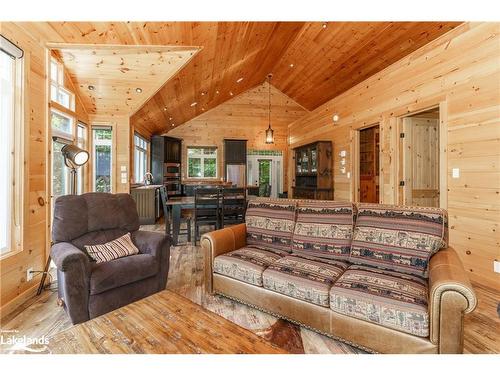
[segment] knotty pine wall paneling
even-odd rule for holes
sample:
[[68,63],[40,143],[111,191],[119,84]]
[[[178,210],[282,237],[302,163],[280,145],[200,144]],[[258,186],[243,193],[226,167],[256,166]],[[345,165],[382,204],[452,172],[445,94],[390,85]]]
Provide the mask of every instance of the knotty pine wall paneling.
[[[435,40],[321,106],[289,125],[290,137],[290,149],[317,140],[331,140],[334,145],[334,187],[336,200],[354,200],[352,187],[353,181],[339,171],[339,150],[347,149],[347,171],[353,172],[351,162],[351,141],[353,130],[379,122],[381,134],[381,199],[383,203],[394,203],[398,201],[398,171],[397,167],[399,136],[397,129],[398,118],[406,114],[441,105],[441,127],[446,127],[445,137],[446,141],[447,201],[443,204],[449,211],[450,243],[458,252],[472,280],[500,288],[500,275],[493,272],[493,260],[500,258],[500,23],[466,23]],[[452,168],[460,168],[460,178],[452,178]],[[334,113],[340,114],[340,121],[335,126],[331,120]],[[293,174],[289,173],[289,185],[293,180]]]

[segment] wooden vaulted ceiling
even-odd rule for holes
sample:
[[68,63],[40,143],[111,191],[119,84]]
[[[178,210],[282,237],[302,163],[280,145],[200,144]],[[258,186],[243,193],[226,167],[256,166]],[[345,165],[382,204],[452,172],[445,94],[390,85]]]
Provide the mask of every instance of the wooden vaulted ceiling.
[[273,85],[307,109],[311,110],[350,88],[460,24],[459,22],[212,22],[99,22],[92,23],[75,22],[45,22],[36,24],[37,37],[47,42],[58,43],[184,46],[202,48],[197,54],[132,116],[131,123],[137,128],[153,133],[159,133],[185,122],[264,81],[268,73],[273,73]]
[[90,48],[83,46],[76,47],[71,46],[54,48],[54,52],[64,64],[74,85],[77,89],[87,113],[105,115],[132,115],[174,75],[197,53],[198,49],[189,47],[139,46],[94,46]]

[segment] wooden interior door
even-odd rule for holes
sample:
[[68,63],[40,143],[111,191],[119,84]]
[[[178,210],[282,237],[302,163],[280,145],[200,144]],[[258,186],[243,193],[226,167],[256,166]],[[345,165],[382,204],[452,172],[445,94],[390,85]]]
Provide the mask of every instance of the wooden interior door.
[[439,207],[439,119],[431,118],[408,117],[403,119],[403,133],[402,138],[403,148],[403,179],[404,183],[403,190],[403,204],[411,206]]

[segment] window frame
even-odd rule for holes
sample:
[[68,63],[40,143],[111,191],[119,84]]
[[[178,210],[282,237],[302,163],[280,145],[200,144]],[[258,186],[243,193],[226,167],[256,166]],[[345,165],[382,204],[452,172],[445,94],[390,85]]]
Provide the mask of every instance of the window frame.
[[9,188],[8,194],[11,204],[8,209],[7,245],[4,249],[0,249],[0,260],[14,255],[22,251],[23,247],[23,243],[25,207],[25,194],[24,189],[26,177],[26,169],[24,165],[25,138],[26,134],[25,125],[25,82],[26,68],[23,54],[19,56],[15,57],[6,51],[0,51],[0,53],[5,53],[7,57],[13,59],[13,71],[12,75],[13,79],[13,94],[11,131],[9,144],[11,148],[9,164],[9,171],[7,174],[7,179],[16,181],[16,184],[8,184]]
[[[90,126],[91,142],[91,149],[90,158],[92,162],[91,179],[92,177],[91,190],[92,192],[96,192],[96,159],[95,155],[96,151],[96,146],[101,145],[106,145],[107,141],[109,141],[110,151],[110,193],[114,193],[114,170],[113,166],[114,160],[114,145],[115,141],[114,136],[114,127],[110,124],[94,124]],[[94,130],[105,129],[111,131],[111,138],[105,142],[102,140],[95,141]]]
[[[134,132],[134,182],[139,183],[143,182],[145,174],[150,172],[149,164],[150,158],[150,150],[151,148],[150,143],[147,139],[137,132]],[[139,179],[137,167],[138,167],[138,163],[136,155],[137,152],[144,154],[144,175]],[[145,143],[145,148],[138,145],[136,141],[138,139]]]
[[[49,80],[49,95],[50,101],[54,102],[71,111],[75,111],[75,95],[72,91],[65,87],[64,82],[64,66],[53,57],[50,59]],[[69,96],[69,105],[67,106],[62,103],[58,98],[60,92],[61,92]],[[52,67],[54,63],[56,65],[57,77],[52,77]],[[56,98],[52,98],[52,87],[54,87],[56,94]]]
[[[75,144],[82,149],[88,152],[90,158],[89,145],[89,129],[88,125],[81,121],[77,121],[76,125]],[[87,163],[79,168],[78,167],[77,174],[77,180],[78,184],[77,189],[77,194],[84,194],[87,190],[87,170],[89,163]],[[79,129],[83,129],[83,139],[79,135]],[[81,139],[84,141],[81,143]]]
[[[214,180],[219,178],[218,165],[218,148],[215,146],[186,146],[186,161],[187,159],[186,168],[187,168],[186,173],[187,178],[190,179],[207,180],[214,179]],[[205,176],[205,159],[214,159],[214,157],[210,156],[205,156],[202,151],[201,155],[194,157],[190,157],[189,152],[190,149],[197,150],[203,150],[207,149],[214,150],[215,152],[215,176],[211,176],[209,177]],[[191,158],[200,158],[200,168],[203,176],[190,176],[189,171],[189,162]]]

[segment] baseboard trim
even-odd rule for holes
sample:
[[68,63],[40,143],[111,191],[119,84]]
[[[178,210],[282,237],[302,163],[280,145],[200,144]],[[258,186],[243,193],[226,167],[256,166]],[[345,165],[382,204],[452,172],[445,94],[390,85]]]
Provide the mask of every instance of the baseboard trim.
[[4,305],[0,307],[0,323],[8,315],[12,313],[16,309],[24,303],[35,296],[38,288],[38,283],[36,283],[26,290]]

